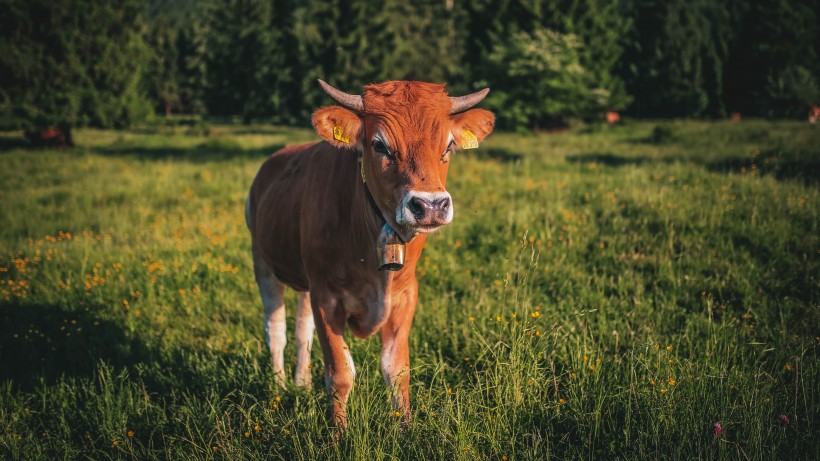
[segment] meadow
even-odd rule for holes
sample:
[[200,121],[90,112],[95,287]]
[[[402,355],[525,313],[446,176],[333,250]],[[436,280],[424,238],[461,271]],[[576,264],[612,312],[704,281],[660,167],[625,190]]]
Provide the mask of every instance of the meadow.
[[[77,130],[72,150],[31,150],[18,141],[18,131],[0,135],[0,459],[353,459],[523,460],[528,459],[820,459],[820,127],[803,123],[748,120],[733,122],[628,122],[617,126],[590,125],[550,134],[494,133],[479,149],[454,155],[448,187],[455,201],[455,222],[430,238],[420,266],[420,301],[410,339],[414,420],[405,428],[394,414],[378,367],[379,339],[348,339],[358,373],[349,408],[350,428],[338,441],[327,417],[320,349],[313,342],[313,390],[278,388],[264,342],[261,305],[255,285],[243,209],[247,188],[264,157],[285,144],[317,140],[311,130],[266,125],[152,126],[125,131]],[[288,371],[295,365],[293,322],[294,293],[289,293]]]

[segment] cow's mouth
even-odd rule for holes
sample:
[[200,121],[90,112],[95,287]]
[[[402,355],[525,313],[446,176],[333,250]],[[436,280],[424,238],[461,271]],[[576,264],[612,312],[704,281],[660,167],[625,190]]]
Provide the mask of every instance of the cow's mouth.
[[430,234],[431,233],[435,232],[440,229],[444,225],[419,225],[414,227],[413,226],[413,230],[418,233]]

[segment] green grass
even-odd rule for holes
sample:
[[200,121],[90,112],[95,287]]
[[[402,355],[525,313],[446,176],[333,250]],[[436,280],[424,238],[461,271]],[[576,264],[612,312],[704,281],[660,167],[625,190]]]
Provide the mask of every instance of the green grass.
[[[215,126],[195,134],[172,128],[123,132],[79,130],[76,149],[67,151],[25,150],[6,132],[0,143],[0,459],[489,459],[817,459],[820,454],[820,363],[817,356],[820,331],[820,128],[800,123],[745,121],[738,123],[674,122],[595,126],[549,135],[494,134],[480,149],[456,154],[449,185],[457,209],[453,225],[431,237],[420,267],[420,302],[411,336],[413,423],[405,430],[393,414],[378,367],[379,339],[349,339],[358,374],[350,405],[350,428],[338,442],[327,419],[320,349],[314,344],[313,391],[277,389],[263,341],[262,309],[253,280],[248,235],[242,218],[245,193],[260,163],[278,146],[315,139],[311,131],[267,126]],[[285,364],[292,370],[295,359],[292,335]],[[712,435],[716,421],[724,427],[722,437]]]

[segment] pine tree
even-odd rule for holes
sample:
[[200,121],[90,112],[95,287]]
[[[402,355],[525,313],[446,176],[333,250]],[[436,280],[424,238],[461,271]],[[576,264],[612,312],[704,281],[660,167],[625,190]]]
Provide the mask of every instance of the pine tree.
[[602,111],[610,97],[606,90],[593,87],[593,77],[580,63],[581,40],[577,36],[559,33],[549,29],[538,27],[531,33],[517,32],[504,43],[496,43],[493,51],[488,58],[488,63],[498,77],[493,96],[487,103],[494,109],[503,123],[510,127],[528,126],[534,128],[562,125],[568,119]]
[[733,42],[725,79],[727,90],[726,98],[731,110],[756,115],[775,117],[804,117],[809,104],[818,103],[818,89],[820,70],[820,2],[813,0],[767,0],[744,4],[738,16],[742,16],[740,32],[737,40]]
[[447,10],[445,2],[411,2],[396,1],[388,3],[387,16],[391,41],[379,80],[398,79],[451,83],[457,88],[461,83],[461,64],[463,57],[463,47],[459,40],[457,18],[459,10]]
[[56,3],[44,0],[5,0],[0,6],[0,76],[2,80],[1,109],[16,127],[35,130],[61,125],[65,129],[72,126],[124,127],[151,115],[150,103],[142,86],[142,78],[147,68],[150,52],[143,39],[142,4],[139,0],[122,0],[115,2],[98,2],[86,0],[68,0]]
[[557,31],[578,36],[584,45],[579,50],[580,63],[588,72],[596,87],[606,91],[608,98],[604,107],[609,110],[622,110],[631,103],[632,97],[626,92],[625,83],[617,73],[623,53],[625,41],[632,28],[632,20],[627,16],[620,0],[552,0],[543,2],[541,24]]
[[[354,89],[346,87],[350,82],[338,82],[335,66],[340,33],[338,26],[342,21],[342,6],[339,1],[307,0],[294,10],[294,22],[293,26],[294,36],[298,37],[297,46],[299,59],[294,82],[296,85],[294,89],[299,96],[300,103],[297,114],[301,123],[308,123],[312,109],[329,103],[326,96],[317,83],[317,79],[321,78],[348,91]],[[362,82],[353,82],[358,86]],[[349,16],[345,13],[345,21]]]
[[630,111],[637,116],[668,117],[722,115],[724,111],[723,100],[723,73],[729,45],[732,39],[731,15],[727,5],[706,0],[636,0],[628,6],[635,26],[624,56],[625,67],[624,72],[628,92],[637,97]]

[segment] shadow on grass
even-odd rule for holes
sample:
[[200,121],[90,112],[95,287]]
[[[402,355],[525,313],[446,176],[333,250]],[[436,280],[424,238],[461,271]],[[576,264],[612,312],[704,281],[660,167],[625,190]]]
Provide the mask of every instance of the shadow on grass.
[[[52,385],[66,378],[89,378],[98,373],[102,362],[115,370],[126,370],[131,377],[138,377],[148,391],[164,395],[183,389],[193,394],[204,395],[214,390],[227,395],[231,390],[239,389],[259,395],[266,395],[270,381],[269,368],[259,369],[259,359],[268,364],[264,354],[237,354],[232,351],[221,353],[191,344],[161,349],[162,335],[158,330],[156,335],[131,331],[123,322],[102,319],[97,313],[101,306],[91,306],[74,309],[62,305],[11,303],[0,303],[0,383],[10,381],[16,390],[31,391],[42,385]],[[249,382],[242,381],[243,376],[258,376]],[[220,373],[229,368],[233,373]]]
[[820,158],[815,154],[805,152],[786,156],[778,150],[770,150],[753,157],[731,157],[710,162],[705,165],[710,171],[721,172],[748,173],[755,171],[760,174],[769,174],[780,180],[799,180],[808,185],[815,185],[820,184]]
[[0,136],[0,152],[4,152],[17,149],[25,149],[33,147],[31,143],[27,140],[21,136],[17,137],[5,136]]
[[295,129],[291,127],[277,126],[272,126],[270,127],[258,127],[240,128],[233,131],[233,134],[238,135],[286,135],[292,133]]
[[201,162],[228,161],[237,159],[264,158],[285,146],[281,144],[252,148],[246,148],[234,142],[218,141],[207,141],[188,148],[164,146],[151,147],[126,145],[94,148],[89,150],[94,153],[106,156],[116,156],[133,157],[142,160],[164,160],[168,159],[181,160],[197,163]]
[[134,363],[151,360],[154,352],[140,340],[130,338],[123,326],[111,321],[98,318],[93,307],[72,310],[64,306],[43,304],[22,304],[13,302],[0,304],[0,380],[10,380],[25,389],[30,389],[42,381],[51,383],[63,376],[86,376],[95,372],[100,361],[105,361],[115,366],[124,367]]
[[820,183],[820,158],[810,153],[802,153],[785,157],[778,151],[767,151],[756,156],[750,157],[731,157],[705,161],[696,157],[685,158],[652,158],[644,156],[627,157],[608,153],[590,153],[566,156],[566,161],[570,163],[597,163],[612,167],[619,167],[631,165],[658,164],[667,164],[677,162],[682,162],[703,165],[707,170],[719,173],[750,173],[755,170],[758,174],[769,174],[780,180],[797,180],[809,185],[815,185]]
[[630,157],[620,156],[610,153],[585,153],[587,154],[570,155],[565,158],[568,163],[599,163],[607,166],[618,167],[628,165],[639,165],[651,162],[666,163],[666,160],[656,159],[649,159],[651,158],[641,156],[637,157]]
[[[240,158],[263,158],[282,148],[285,144],[276,144],[251,148],[244,147],[236,142],[228,140],[213,139],[204,141],[196,145],[188,147],[166,146],[149,146],[127,143],[115,144],[107,146],[86,148],[81,146],[76,148],[78,152],[84,151],[106,156],[120,156],[137,158],[143,160],[158,160],[175,159],[194,162],[227,161]],[[43,147],[33,146],[29,141],[22,137],[0,136],[0,153],[21,149],[26,150],[43,150]],[[66,151],[71,153],[71,148]]]
[[493,160],[505,163],[513,163],[523,159],[524,155],[520,153],[501,148],[491,148],[487,149],[482,149],[470,151],[469,155],[470,155],[477,159],[484,160]]

